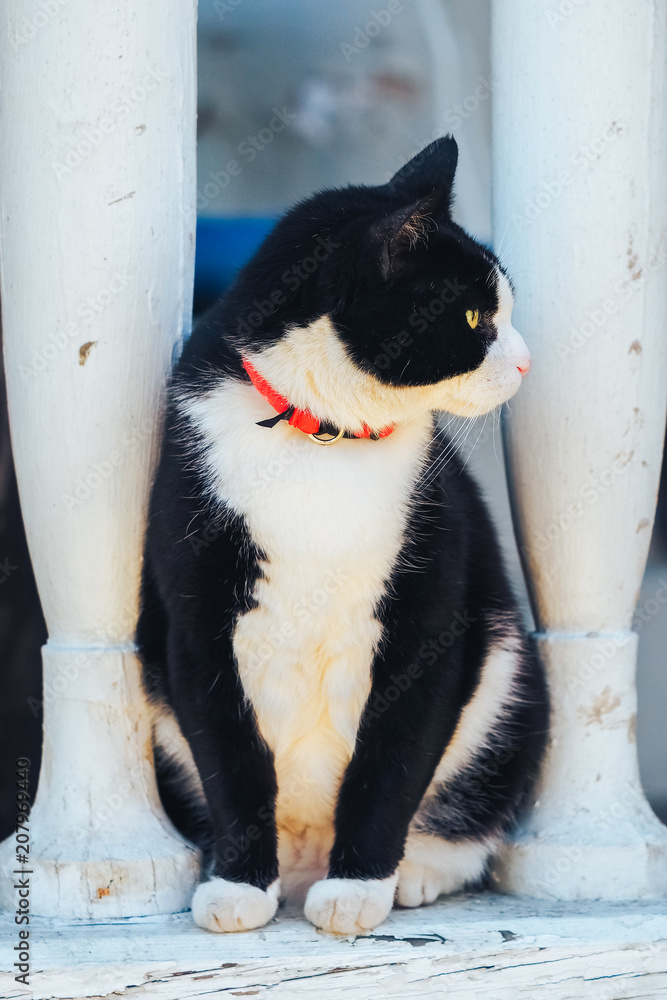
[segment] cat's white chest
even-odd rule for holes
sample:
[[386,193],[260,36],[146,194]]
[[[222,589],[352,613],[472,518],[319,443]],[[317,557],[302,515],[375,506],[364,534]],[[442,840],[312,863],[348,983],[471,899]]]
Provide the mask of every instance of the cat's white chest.
[[330,829],[337,789],[354,747],[361,712],[370,691],[372,660],[381,632],[374,613],[403,544],[410,495],[430,439],[431,419],[428,413],[380,441],[342,441],[324,448],[284,423],[270,429],[255,426],[267,416],[265,402],[249,386],[232,383],[188,407],[189,413],[210,443],[209,462],[212,490],[244,519],[252,539],[264,556],[254,594],[257,606],[239,618],[232,638],[242,685],[254,708],[261,732],[274,753],[278,784],[277,818],[279,827],[298,837],[306,827]]

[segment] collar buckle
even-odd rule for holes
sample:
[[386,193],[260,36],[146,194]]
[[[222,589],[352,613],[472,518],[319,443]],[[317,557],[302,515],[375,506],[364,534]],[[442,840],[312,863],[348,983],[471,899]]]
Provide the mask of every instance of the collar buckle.
[[331,436],[327,438],[321,438],[319,434],[328,432],[323,432],[309,433],[307,436],[316,443],[320,445],[326,446],[334,444],[342,438],[344,433],[344,429],[339,429],[335,436]]

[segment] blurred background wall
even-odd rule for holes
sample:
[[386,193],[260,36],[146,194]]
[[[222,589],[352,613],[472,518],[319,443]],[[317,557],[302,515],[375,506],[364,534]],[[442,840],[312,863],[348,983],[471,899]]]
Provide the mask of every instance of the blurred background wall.
[[[336,4],[323,0],[199,0],[198,215],[195,311],[200,312],[220,295],[238,267],[248,258],[280,212],[318,189],[350,183],[382,184],[409,158],[436,136],[453,132],[460,147],[455,217],[482,241],[491,242],[491,110],[494,88],[489,55],[490,0],[340,0]],[[31,755],[36,776],[41,733],[40,648],[45,634],[20,520],[4,409],[0,434],[0,836],[11,830],[14,759]],[[640,634],[638,741],[642,779],[655,810],[667,820],[667,748],[662,724],[667,698],[667,675],[663,651],[667,646],[667,606],[655,599],[663,579],[667,582],[667,552],[662,504],[636,621]],[[531,619],[513,539],[503,468],[498,415],[469,427],[453,421],[448,430],[462,435],[461,445],[493,508],[517,590]],[[519,235],[503,233],[497,251]],[[522,275],[514,275],[520,297]],[[521,331],[530,346],[530,329]]]

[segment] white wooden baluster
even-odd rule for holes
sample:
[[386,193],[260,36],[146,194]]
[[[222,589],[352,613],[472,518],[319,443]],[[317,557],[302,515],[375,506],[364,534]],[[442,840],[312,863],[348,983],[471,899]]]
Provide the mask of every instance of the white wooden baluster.
[[567,898],[635,898],[667,892],[667,830],[654,817],[641,791],[635,747],[635,665],[637,638],[630,628],[647,555],[660,469],[667,384],[665,285],[667,277],[664,92],[666,4],[608,0],[560,3],[531,0],[506,0],[493,6],[495,240],[518,286],[515,323],[531,347],[535,366],[512,406],[505,434],[514,514],[538,628],[537,645],[547,667],[553,699],[553,733],[536,806],[495,872],[498,885],[509,890]]
[[[190,320],[195,226],[195,5],[192,0],[76,3],[6,0],[2,10],[1,91],[2,304],[11,428],[24,520],[50,636],[44,651],[44,757],[32,822],[32,912],[65,916],[116,916],[177,910],[187,907],[197,867],[196,853],[178,835],[162,811],[154,779],[149,731],[133,644],[147,495],[156,452],[157,413],[172,357]],[[3,867],[14,869],[14,838],[2,847]],[[16,906],[11,878],[1,878],[6,904]]]

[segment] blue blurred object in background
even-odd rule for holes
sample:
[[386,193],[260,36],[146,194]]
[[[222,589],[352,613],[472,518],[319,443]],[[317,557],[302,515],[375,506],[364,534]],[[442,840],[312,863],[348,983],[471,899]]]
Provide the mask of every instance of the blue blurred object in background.
[[194,313],[200,313],[214,303],[229,285],[238,271],[251,257],[276,222],[274,217],[199,217],[197,223],[195,268]]

